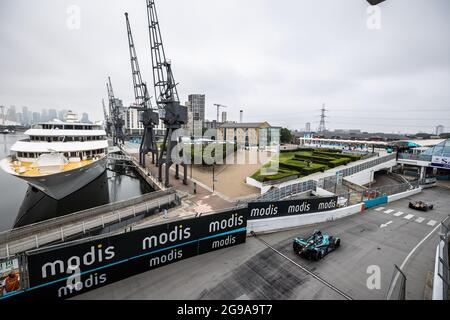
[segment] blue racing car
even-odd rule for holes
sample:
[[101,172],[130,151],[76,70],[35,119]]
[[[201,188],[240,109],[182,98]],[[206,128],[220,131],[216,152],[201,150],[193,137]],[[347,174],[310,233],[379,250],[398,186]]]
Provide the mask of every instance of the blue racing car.
[[294,252],[305,258],[317,261],[319,260],[329,253],[337,249],[340,245],[341,241],[339,237],[331,236],[327,234],[322,234],[322,232],[316,229],[313,234],[309,237],[305,239],[301,238],[295,238],[293,242],[293,246]]

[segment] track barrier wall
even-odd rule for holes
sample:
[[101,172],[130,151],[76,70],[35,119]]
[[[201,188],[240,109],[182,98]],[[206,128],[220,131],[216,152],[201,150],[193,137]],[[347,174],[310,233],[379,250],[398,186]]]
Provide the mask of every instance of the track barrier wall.
[[120,234],[83,242],[79,242],[69,246],[57,246],[44,249],[31,251],[26,254],[27,264],[27,284],[23,290],[17,291],[2,298],[23,299],[65,299],[126,278],[141,273],[195,256],[244,243],[246,239],[246,228],[247,224],[246,209],[234,209],[224,212],[171,222]]
[[365,209],[367,209],[383,204],[387,204],[388,202],[388,196],[382,196],[374,199],[366,200],[364,201],[364,205]]
[[273,218],[252,220],[248,220],[247,229],[249,233],[254,232],[258,234],[270,233],[292,229],[302,226],[309,225],[331,221],[349,216],[361,212],[363,206],[361,203],[356,205],[350,206],[329,211],[306,214],[302,214]]

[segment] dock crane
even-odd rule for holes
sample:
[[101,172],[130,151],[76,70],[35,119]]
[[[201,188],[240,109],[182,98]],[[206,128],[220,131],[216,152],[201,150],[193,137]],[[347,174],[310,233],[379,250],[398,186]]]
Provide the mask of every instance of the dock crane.
[[[178,137],[173,137],[173,133],[187,123],[187,107],[180,105],[179,99],[175,81],[172,70],[171,61],[166,59],[159,23],[154,0],[146,0],[149,33],[151,49],[152,68],[155,94],[157,105],[160,110],[160,118],[166,126],[166,130],[162,146],[158,154],[159,181],[162,182],[162,167],[165,162],[165,186],[169,188],[169,169],[173,163],[172,152],[180,141]],[[187,165],[183,162],[184,174],[183,183],[187,185]],[[176,179],[179,179],[179,162],[176,165]]]
[[217,123],[220,123],[220,108],[227,108],[229,107],[219,104],[215,104],[213,105],[217,107]]
[[110,112],[107,111],[104,99],[102,99],[103,110],[104,114],[105,128],[105,130],[107,134],[107,136],[112,136],[112,129],[111,131],[112,124],[110,118]]
[[124,125],[124,121],[120,115],[120,107],[118,104],[118,99],[115,98],[113,89],[110,76],[108,78],[107,87],[109,103],[111,114],[112,129],[113,145],[116,146],[120,143],[120,144],[124,144],[124,134],[123,129]]
[[132,74],[134,92],[135,96],[135,106],[131,106],[130,108],[139,110],[140,116],[140,121],[143,125],[144,128],[139,151],[140,157],[139,157],[141,165],[145,166],[146,154],[150,152],[152,153],[152,164],[155,164],[155,156],[157,157],[158,152],[154,132],[154,128],[159,125],[159,114],[153,110],[150,99],[146,83],[142,79],[132,33],[128,16],[128,13],[125,13],[127,31],[129,48]]

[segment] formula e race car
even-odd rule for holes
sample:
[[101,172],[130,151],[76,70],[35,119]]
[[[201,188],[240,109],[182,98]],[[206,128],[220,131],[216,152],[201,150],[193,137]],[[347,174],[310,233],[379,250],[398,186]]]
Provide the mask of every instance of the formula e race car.
[[414,202],[409,202],[409,208],[417,210],[424,211],[433,210],[434,206],[435,205],[428,204],[422,201],[418,201]]
[[322,231],[315,230],[313,234],[309,237],[305,239],[301,238],[295,238],[293,242],[293,246],[294,252],[305,258],[317,261],[319,260],[329,253],[339,248],[341,241],[339,237],[331,236],[327,234],[322,234]]

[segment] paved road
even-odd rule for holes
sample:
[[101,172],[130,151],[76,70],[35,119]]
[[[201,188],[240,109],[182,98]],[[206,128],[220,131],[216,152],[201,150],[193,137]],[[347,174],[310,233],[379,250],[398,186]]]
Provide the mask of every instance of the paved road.
[[[418,243],[431,234],[411,255],[404,268],[407,277],[406,292],[407,299],[423,299],[427,272],[433,270],[435,249],[438,241],[437,232],[432,233],[448,213],[450,189],[434,188],[426,190],[418,195],[389,204],[382,208],[376,208],[354,216],[317,226],[310,226],[260,237],[291,259],[312,271],[355,299],[385,299],[394,269],[394,264],[401,265]],[[254,237],[248,239],[246,244],[186,260],[121,281],[76,297],[76,299],[271,299],[343,299],[343,297],[310,276]],[[343,245],[337,251],[331,253],[319,262],[307,261],[296,256],[292,250],[292,238],[299,235],[307,236],[316,228],[341,237]],[[365,282],[369,276],[367,268],[373,265],[379,266],[381,271],[381,289],[369,290]],[[407,205],[410,199],[419,200],[423,199],[434,203],[437,208],[433,211],[425,213],[409,209]],[[387,222],[388,226],[381,228]]]

